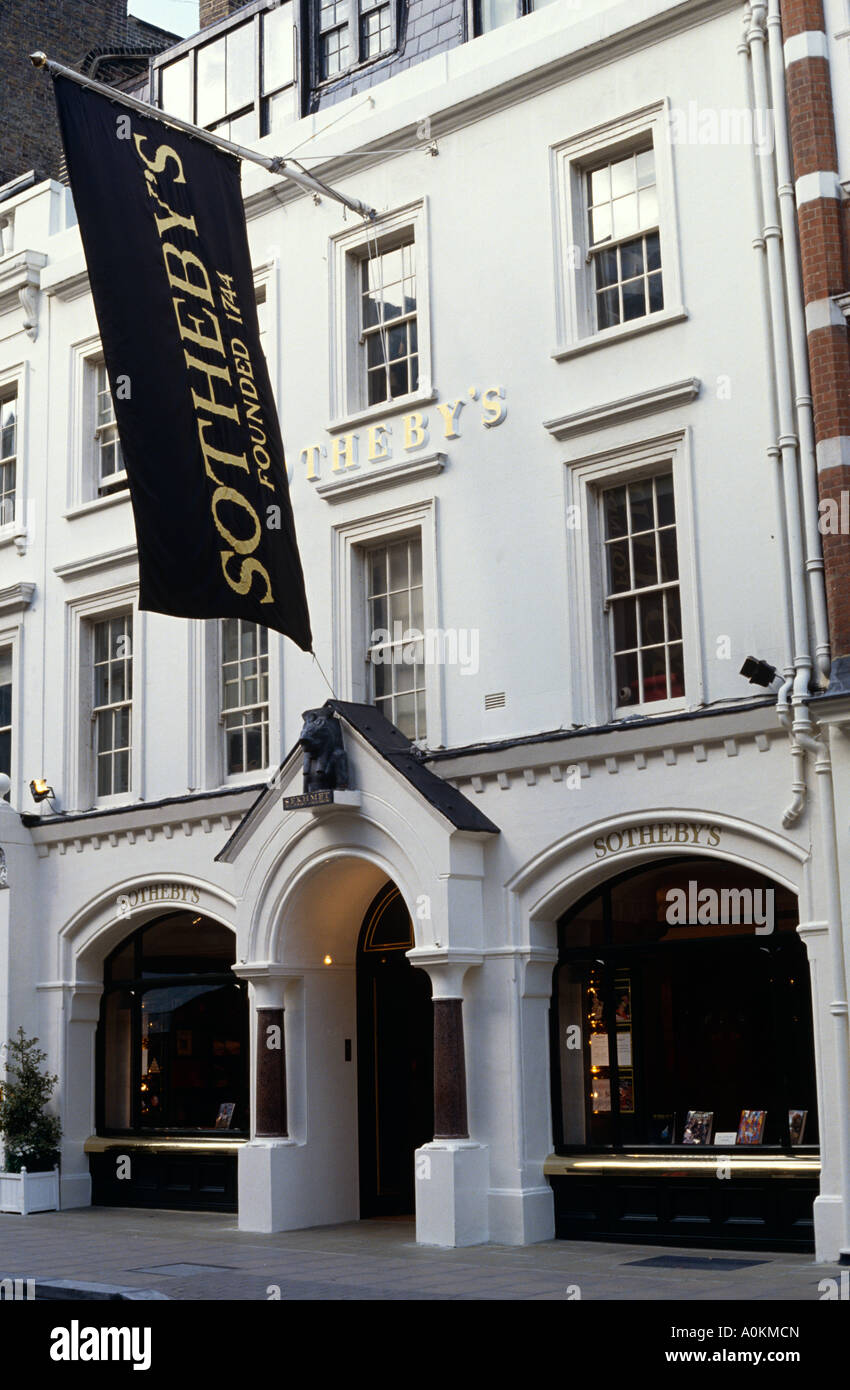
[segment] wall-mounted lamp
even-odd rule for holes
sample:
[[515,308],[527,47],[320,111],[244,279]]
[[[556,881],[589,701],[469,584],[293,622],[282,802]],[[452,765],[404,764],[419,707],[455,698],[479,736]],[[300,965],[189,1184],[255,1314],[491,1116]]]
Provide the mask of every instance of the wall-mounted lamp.
[[324,957],[323,962],[324,965],[329,966],[333,964],[333,960],[330,954],[326,954]]
[[33,799],[38,803],[46,799],[52,799],[56,794],[44,778],[38,778],[30,781],[29,786]]

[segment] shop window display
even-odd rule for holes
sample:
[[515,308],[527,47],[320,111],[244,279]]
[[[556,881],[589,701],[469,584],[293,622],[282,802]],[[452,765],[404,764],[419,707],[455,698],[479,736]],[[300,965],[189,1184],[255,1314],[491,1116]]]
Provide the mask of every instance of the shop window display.
[[553,991],[553,1105],[557,1151],[636,1149],[757,1147],[787,1152],[818,1144],[809,973],[804,945],[796,934],[797,912],[795,897],[767,879],[716,859],[670,860],[613,879],[576,906],[559,923],[559,956]]

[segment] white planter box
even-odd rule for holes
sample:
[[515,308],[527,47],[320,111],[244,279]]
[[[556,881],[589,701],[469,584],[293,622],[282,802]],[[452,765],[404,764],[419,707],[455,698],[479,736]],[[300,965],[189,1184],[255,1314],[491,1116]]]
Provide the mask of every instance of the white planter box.
[[47,1172],[28,1173],[24,1168],[20,1173],[14,1174],[0,1171],[0,1212],[12,1212],[23,1214],[60,1209],[59,1196],[59,1167]]

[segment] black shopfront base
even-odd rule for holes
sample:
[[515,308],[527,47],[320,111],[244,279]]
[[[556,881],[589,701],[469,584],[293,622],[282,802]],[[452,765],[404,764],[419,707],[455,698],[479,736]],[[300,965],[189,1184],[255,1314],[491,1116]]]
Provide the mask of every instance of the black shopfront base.
[[554,1190],[556,1238],[747,1250],[812,1252],[814,1248],[813,1204],[819,1190],[818,1177],[720,1178],[713,1172],[682,1176],[619,1175],[553,1175],[548,1178]]
[[[93,1205],[202,1211],[237,1212],[237,1154],[231,1151],[218,1153],[213,1150],[175,1151],[134,1148],[131,1143],[123,1144],[112,1149],[89,1155]],[[119,1177],[126,1167],[118,1162],[120,1155],[129,1158],[129,1176]]]

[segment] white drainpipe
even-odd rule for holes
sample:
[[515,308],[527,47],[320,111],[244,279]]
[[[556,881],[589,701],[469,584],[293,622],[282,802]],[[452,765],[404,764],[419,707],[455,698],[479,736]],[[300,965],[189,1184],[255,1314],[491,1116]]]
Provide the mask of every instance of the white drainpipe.
[[[800,515],[792,365],[789,347],[789,331],[778,203],[772,159],[764,153],[756,156],[760,179],[773,340],[773,354],[779,423],[779,446],[781,454],[789,560],[795,672],[791,696],[795,725],[806,731],[812,727],[807,705],[812,675],[812,661],[809,648],[804,546]],[[751,21],[747,36],[751,53],[755,112],[762,130],[767,129],[770,113],[765,30],[766,0],[755,0],[751,7]]]
[[[789,356],[789,313],[793,323],[796,306],[787,304],[782,264],[794,243],[787,292],[802,302],[796,242],[796,222],[787,223],[794,204],[789,200],[783,210],[785,218],[785,258],[782,251],[776,189],[772,176],[772,160],[765,153],[758,157],[771,315],[787,533],[794,649],[794,679],[784,683],[776,704],[779,721],[790,731],[795,774],[793,800],[783,816],[783,825],[793,825],[805,804],[805,754],[815,755],[833,988],[836,996],[829,1006],[834,1022],[836,1086],[833,1096],[839,1140],[839,1182],[843,1214],[840,1262],[850,1264],[850,1028],[843,940],[835,806],[828,735],[814,727],[808,705],[812,668],[808,637],[805,567],[814,596],[816,568],[806,566],[800,517],[791,363]],[[768,119],[770,102],[765,42],[767,0],[752,0],[747,38],[751,56],[755,114]],[[785,107],[784,58],[780,75],[773,56],[775,106],[781,109],[781,125],[777,122],[777,155],[782,184],[790,179],[789,165],[781,163],[780,146],[788,153]],[[810,410],[807,358],[804,354],[795,403],[805,455],[807,441],[805,420]],[[811,485],[807,510],[810,544],[812,521],[816,530],[816,464],[803,470],[803,491]],[[829,669],[825,630],[818,627],[819,676],[827,675]],[[781,36],[773,19],[773,47],[781,56]],[[819,621],[817,599],[812,598],[816,625]],[[776,0],[770,0],[772,16],[779,9]]]
[[806,326],[786,102],[785,69],[779,0],[768,0],[767,27],[780,213],[791,332],[791,344],[796,394],[796,413],[800,447],[800,465],[806,545],[806,567],[816,646],[815,657],[819,683],[824,689],[828,683],[831,661],[821,537],[818,527],[817,465]]
[[[780,579],[783,597],[782,611],[785,629],[785,650],[788,655],[783,670],[783,684],[778,696],[778,711],[788,711],[796,671],[789,655],[794,651],[794,637],[789,569],[787,558],[789,552],[780,450],[776,442],[780,433],[776,397],[776,383],[771,379],[768,390],[771,442],[767,450],[776,491],[776,512],[780,533]],[[754,164],[753,171],[754,200],[758,232],[752,243],[758,253],[759,275],[762,292],[766,358],[772,355],[771,302],[766,257],[766,242],[763,235],[764,219],[760,182]],[[805,808],[807,796],[805,776],[805,755],[792,741],[792,757],[794,766],[793,799],[783,815],[783,825],[789,826],[797,820]],[[742,75],[751,109],[755,110],[748,36],[751,14],[748,3],[742,16],[743,32],[737,51],[742,61]],[[791,720],[789,711],[786,725],[790,732]],[[780,712],[781,722],[786,722]]]

